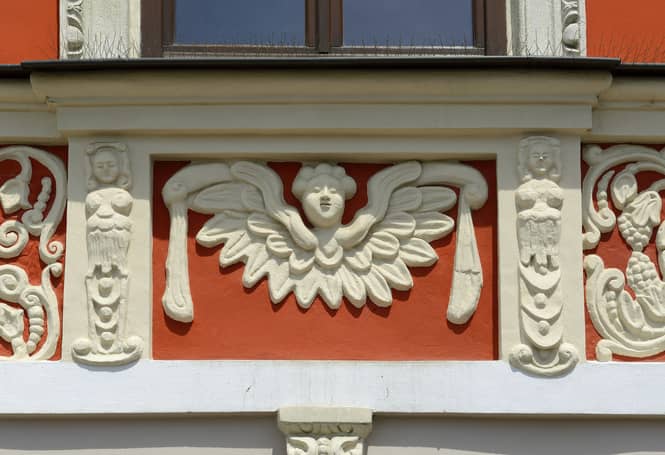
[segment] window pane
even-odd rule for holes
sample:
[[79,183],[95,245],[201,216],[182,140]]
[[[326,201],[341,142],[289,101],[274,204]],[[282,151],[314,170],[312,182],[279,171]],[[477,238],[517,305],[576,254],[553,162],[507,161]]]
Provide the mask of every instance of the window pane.
[[239,44],[243,45],[252,44],[275,45],[275,46],[304,45],[305,25],[305,0],[175,0],[175,42],[181,44]]
[[344,0],[344,44],[352,46],[473,46],[472,0]]

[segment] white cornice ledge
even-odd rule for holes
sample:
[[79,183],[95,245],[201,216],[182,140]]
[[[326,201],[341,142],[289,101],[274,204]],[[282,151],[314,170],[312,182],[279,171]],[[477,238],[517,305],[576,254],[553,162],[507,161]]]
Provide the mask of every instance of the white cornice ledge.
[[174,71],[120,71],[89,73],[32,73],[31,78],[34,91],[40,98],[62,106],[210,104],[331,103],[337,104],[374,103],[466,103],[568,104],[595,105],[599,93],[607,89],[611,82],[610,72],[588,71],[532,70],[482,70],[472,71],[452,70],[371,72],[367,71],[280,71]]
[[37,97],[33,91],[30,82],[26,79],[8,79],[6,80],[0,80],[0,110],[39,110],[46,111],[47,107],[43,100]]
[[613,106],[623,104],[640,105],[644,107],[656,107],[665,108],[665,81],[661,78],[645,78],[615,77],[611,86],[599,96],[600,107]]
[[91,368],[65,362],[6,363],[0,378],[0,387],[6,391],[43,390],[40,394],[6,393],[0,399],[0,415],[57,415],[179,414],[185,413],[202,414],[275,413],[280,407],[305,405],[312,406],[361,407],[385,414],[404,414],[519,416],[523,415],[544,416],[665,416],[665,396],[662,392],[662,379],[665,375],[665,363],[583,363],[568,375],[558,378],[537,378],[512,370],[506,362],[347,362],[325,361],[142,361],[129,368]]
[[56,116],[54,112],[49,111],[49,106],[40,98],[36,96],[29,81],[25,79],[2,79],[0,83],[0,143],[16,143],[35,144],[62,143],[63,139],[56,126]]

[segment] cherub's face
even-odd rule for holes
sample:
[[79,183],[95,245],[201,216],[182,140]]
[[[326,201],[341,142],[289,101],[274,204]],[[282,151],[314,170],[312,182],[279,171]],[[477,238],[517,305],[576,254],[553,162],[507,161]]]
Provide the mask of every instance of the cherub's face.
[[334,178],[328,175],[319,175],[309,181],[301,201],[305,213],[308,219],[315,227],[326,228],[341,224],[341,219],[344,211],[345,203],[345,195],[338,181]]
[[554,164],[553,152],[549,144],[537,143],[530,147],[529,152],[528,166],[530,170],[535,177],[546,177],[548,173]]
[[92,158],[92,171],[95,178],[102,184],[111,184],[116,181],[120,173],[118,160],[114,152],[107,150],[99,150]]

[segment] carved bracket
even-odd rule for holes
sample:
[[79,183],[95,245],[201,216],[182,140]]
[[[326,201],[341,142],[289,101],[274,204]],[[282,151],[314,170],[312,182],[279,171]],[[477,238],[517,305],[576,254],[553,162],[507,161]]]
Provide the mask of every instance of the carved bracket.
[[364,440],[371,431],[372,413],[370,409],[350,408],[329,408],[296,407],[292,408],[281,408],[278,413],[278,426],[286,437],[287,455],[362,455],[364,448]]
[[88,306],[88,338],[77,339],[72,346],[72,355],[75,360],[88,364],[124,364],[137,360],[143,351],[143,340],[137,336],[125,337],[126,327],[129,281],[128,261],[127,257],[131,241],[132,227],[131,214],[133,199],[128,191],[131,187],[131,175],[126,145],[117,143],[92,143],[87,150],[87,179],[89,192],[86,200],[88,269],[85,280]]
[[564,342],[564,328],[561,316],[565,307],[560,284],[561,273],[559,258],[559,247],[561,232],[561,210],[563,203],[563,192],[558,184],[561,172],[560,145],[557,139],[540,136],[524,138],[520,144],[518,169],[523,182],[515,193],[517,213],[517,233],[519,248],[519,283],[521,343],[512,349],[509,359],[512,365],[532,374],[551,376],[563,374],[571,370],[580,359],[575,346]]
[[[63,270],[60,260],[64,252],[64,244],[53,240],[53,236],[64,215],[66,191],[66,170],[61,160],[53,155],[35,148],[22,146],[0,148],[0,162],[8,160],[16,161],[20,166],[19,174],[5,181],[0,188],[0,206],[6,216],[23,211],[20,219],[7,219],[0,224],[0,259],[11,259],[19,257],[28,243],[30,235],[39,237],[39,257],[46,266],[42,269],[40,285],[31,285],[26,271],[19,266],[10,264],[0,266],[0,311],[0,338],[11,344],[13,355],[0,360],[46,360],[54,355],[60,335],[60,321],[57,298],[52,288],[51,277],[59,277]],[[29,186],[32,176],[32,160],[37,161],[48,169],[55,183],[48,177],[41,179],[41,189],[35,201],[31,204]],[[26,318],[28,323],[27,334],[24,329]],[[45,213],[50,202],[50,209]]]
[[[655,173],[665,176],[665,150],[658,151],[645,147],[630,145],[616,145],[604,151],[598,146],[588,146],[583,157],[590,167],[583,182],[584,249],[594,249],[601,240],[601,234],[613,231],[616,227],[631,252],[624,272],[616,268],[606,268],[602,258],[594,254],[586,256],[584,264],[587,276],[586,291],[587,306],[594,326],[603,338],[596,346],[596,357],[602,361],[611,361],[613,354],[642,358],[665,352],[665,283],[662,278],[665,262],[665,222],[661,218],[662,198],[660,194],[665,188],[665,178],[656,180],[645,188],[637,182],[641,173]],[[657,226],[655,241],[657,265],[644,251],[651,242]],[[610,208],[608,197],[610,197],[614,208]],[[625,289],[626,283],[632,294]]]
[[163,299],[164,310],[170,318],[184,322],[193,321],[193,307],[189,285],[187,250],[187,209],[213,216],[196,235],[197,242],[207,248],[223,244],[219,263],[223,267],[242,261],[245,265],[242,285],[250,288],[267,276],[271,300],[277,304],[293,291],[300,307],[308,308],[318,294],[330,308],[338,309],[344,296],[353,306],[362,307],[368,298],[378,306],[392,305],[392,289],[407,290],[414,286],[408,267],[431,266],[439,257],[428,243],[449,234],[454,228],[454,220],[443,213],[458,203],[455,192],[440,185],[459,186],[457,238],[453,283],[448,309],[448,320],[459,325],[467,322],[476,309],[482,286],[482,271],[470,212],[483,206],[487,198],[487,185],[481,174],[471,167],[453,162],[405,162],[387,168],[374,175],[368,182],[368,204],[356,214],[351,224],[343,225],[341,221],[345,201],[356,192],[356,184],[339,165],[324,163],[302,167],[293,184],[292,191],[301,201],[306,217],[313,227],[306,226],[297,209],[284,203],[282,179],[265,164],[245,161],[238,162],[194,163],[177,172],[164,186],[162,194],[170,213],[171,224],[167,262],[167,284]]

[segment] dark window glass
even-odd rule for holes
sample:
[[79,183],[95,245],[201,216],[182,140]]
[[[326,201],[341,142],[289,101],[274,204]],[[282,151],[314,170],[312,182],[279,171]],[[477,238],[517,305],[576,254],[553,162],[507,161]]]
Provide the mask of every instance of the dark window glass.
[[344,44],[350,46],[473,46],[472,0],[344,0],[344,32]]
[[224,44],[289,46],[293,45],[300,46],[304,45],[305,27],[305,2],[301,0],[175,0],[175,31],[174,42],[180,44]]

